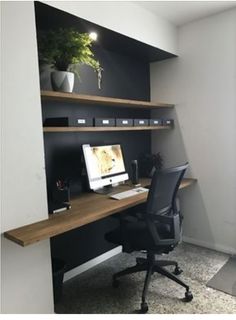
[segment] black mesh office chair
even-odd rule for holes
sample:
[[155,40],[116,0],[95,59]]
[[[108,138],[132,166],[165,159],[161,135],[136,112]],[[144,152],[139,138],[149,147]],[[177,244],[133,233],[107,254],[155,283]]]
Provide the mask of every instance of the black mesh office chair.
[[[177,277],[182,271],[179,267],[177,261],[161,260],[156,260],[155,255],[166,253],[167,254],[173,250],[180,240],[181,224],[181,220],[179,211],[176,205],[176,195],[183,176],[189,164],[176,167],[155,172],[152,179],[147,201],[145,205],[145,209],[141,214],[137,214],[134,218],[129,216],[123,219],[120,227],[106,234],[106,239],[110,242],[123,246],[123,251],[128,252],[145,250],[147,254],[146,258],[136,258],[137,264],[113,275],[113,286],[117,287],[119,284],[118,278],[125,275],[142,271],[147,271],[142,295],[141,312],[145,313],[149,310],[146,301],[146,296],[151,277],[155,271],[178,283],[186,289],[184,301],[189,302],[193,297],[187,285]],[[171,265],[175,266],[173,274],[163,267]]]

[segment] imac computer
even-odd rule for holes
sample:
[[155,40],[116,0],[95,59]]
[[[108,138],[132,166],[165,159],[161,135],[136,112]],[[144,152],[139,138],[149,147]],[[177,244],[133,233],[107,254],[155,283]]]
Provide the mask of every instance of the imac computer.
[[121,146],[119,144],[98,146],[91,146],[88,144],[82,145],[85,162],[88,177],[89,187],[96,192],[104,194],[111,192],[112,186],[116,186],[119,182],[123,182],[129,179],[128,173],[126,173],[125,168]]

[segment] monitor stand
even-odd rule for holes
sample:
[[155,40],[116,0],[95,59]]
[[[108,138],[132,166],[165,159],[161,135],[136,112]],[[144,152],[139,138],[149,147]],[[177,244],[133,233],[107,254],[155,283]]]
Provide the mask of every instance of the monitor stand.
[[103,187],[98,189],[94,189],[92,190],[96,193],[105,195],[109,194],[113,192],[115,192],[116,188],[119,184],[114,184],[112,185],[105,186]]

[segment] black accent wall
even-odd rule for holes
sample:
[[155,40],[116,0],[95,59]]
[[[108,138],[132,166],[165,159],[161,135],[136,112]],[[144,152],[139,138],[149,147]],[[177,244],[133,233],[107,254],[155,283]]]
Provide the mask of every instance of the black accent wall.
[[[131,172],[131,160],[137,159],[141,153],[151,153],[151,135],[149,131],[127,131],[122,132],[106,132],[44,133],[44,140],[48,197],[50,194],[52,185],[58,178],[70,180],[71,194],[77,196],[86,189],[86,183],[83,172],[81,145],[87,143],[92,144],[109,144],[118,143],[122,145],[127,171]],[[96,75],[92,69],[86,66],[81,67],[81,82],[77,79],[75,83],[74,92],[85,94],[97,95],[129,99],[144,100],[150,100],[150,84],[149,63],[146,58],[141,59],[139,55],[132,56],[124,50],[114,50],[115,46],[111,48],[103,47],[101,43],[94,47],[95,56],[103,67],[102,89],[98,90]],[[64,259],[67,264],[67,271],[115,247],[104,240],[104,234],[116,226],[118,222],[114,217],[109,217],[55,237],[51,239],[51,248],[52,256]],[[72,103],[61,102],[43,101],[42,106],[43,119],[50,117],[107,117],[150,118],[150,111],[127,108],[117,108],[100,105],[94,106]],[[56,9],[37,2],[35,6],[37,30],[55,28],[60,26],[65,27],[76,26],[79,32],[84,32],[85,21]],[[41,89],[51,90],[50,79],[50,71],[47,67],[41,72],[40,79]],[[128,43],[132,45],[134,40],[122,36],[119,41],[123,40],[124,47]],[[112,42],[117,37],[117,33],[109,30],[108,34]],[[138,47],[138,41],[134,45]],[[91,22],[86,22],[91,26]]]

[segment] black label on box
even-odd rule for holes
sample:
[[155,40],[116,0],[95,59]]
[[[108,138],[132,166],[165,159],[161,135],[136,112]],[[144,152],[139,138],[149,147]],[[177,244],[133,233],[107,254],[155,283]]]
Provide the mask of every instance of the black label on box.
[[148,126],[149,122],[149,120],[147,119],[134,119],[134,126]]
[[93,126],[93,122],[92,118],[76,118],[75,120],[75,124],[74,124],[75,126],[84,127],[91,127]]
[[133,119],[118,119],[117,117],[116,122],[116,126],[121,126],[119,127],[128,126],[133,126]]
[[163,125],[172,126],[174,125],[174,120],[172,119],[163,119]]
[[115,119],[113,118],[95,118],[95,126],[109,126],[107,127],[115,126]]
[[162,125],[162,120],[160,119],[150,119],[149,122],[150,126],[158,126]]

